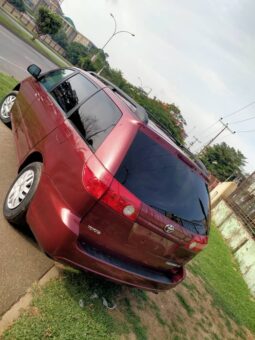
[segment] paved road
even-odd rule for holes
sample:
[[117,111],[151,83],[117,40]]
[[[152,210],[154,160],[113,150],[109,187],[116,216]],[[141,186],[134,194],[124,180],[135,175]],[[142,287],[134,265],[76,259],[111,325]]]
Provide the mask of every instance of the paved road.
[[[37,247],[35,243],[23,233],[17,231],[6,222],[2,214],[2,206],[5,195],[11,183],[15,177],[17,168],[16,163],[16,155],[11,131],[0,122],[0,316],[25,293],[32,283],[38,279],[52,266],[53,262],[46,257]],[[9,74],[20,80],[27,76],[26,68],[29,64],[34,63],[38,64],[43,70],[54,68],[56,66],[48,60],[4,28],[0,25],[0,70]]]
[[39,279],[53,264],[38,248],[32,238],[14,228],[7,223],[3,216],[2,211],[3,202],[10,185],[16,176],[16,154],[14,146],[12,134],[10,130],[0,123],[0,316],[14,303],[23,295],[33,282]]
[[34,63],[41,67],[44,72],[51,69],[56,68],[56,65],[43,56],[35,50],[30,46],[21,40],[12,33],[2,26],[0,24],[0,71],[10,74],[16,78],[16,79],[21,80],[29,75],[26,70],[28,65]]

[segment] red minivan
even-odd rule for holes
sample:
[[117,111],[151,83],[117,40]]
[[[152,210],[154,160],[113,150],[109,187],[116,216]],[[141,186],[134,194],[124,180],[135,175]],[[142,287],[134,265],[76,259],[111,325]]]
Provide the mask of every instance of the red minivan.
[[203,166],[182,151],[160,127],[149,119],[145,110],[118,88],[98,75],[75,68],[58,69],[42,74],[38,66],[31,64],[28,70],[32,76],[19,83],[3,100],[0,109],[0,119],[12,129],[18,156],[18,175],[7,194],[4,204],[4,215],[10,223],[18,225],[28,224],[43,251],[54,259],[103,276],[114,281],[153,291],[165,290],[173,287],[182,281],[185,275],[184,266],[207,245],[210,220],[210,203],[207,185],[207,174]]

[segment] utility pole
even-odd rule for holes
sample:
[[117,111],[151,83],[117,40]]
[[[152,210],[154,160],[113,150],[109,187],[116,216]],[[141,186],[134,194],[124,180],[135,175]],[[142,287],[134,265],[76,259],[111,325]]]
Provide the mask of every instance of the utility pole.
[[[139,80],[141,85],[140,84],[140,89],[146,93],[148,97],[151,92],[152,90],[153,89],[147,86],[144,87],[143,84],[141,77],[138,77]],[[145,90],[146,88],[150,90],[146,91]]]
[[193,142],[192,140],[188,146],[188,148],[192,147],[194,145],[198,142],[198,143],[202,143],[201,142],[196,136],[193,136],[194,140],[193,138]]
[[223,122],[223,118],[220,118],[220,122],[223,126],[223,128],[208,142],[202,149],[198,154],[198,156],[201,156],[212,143],[226,130],[228,130],[233,134],[237,133],[235,132],[237,131],[233,131],[229,128],[229,124]]

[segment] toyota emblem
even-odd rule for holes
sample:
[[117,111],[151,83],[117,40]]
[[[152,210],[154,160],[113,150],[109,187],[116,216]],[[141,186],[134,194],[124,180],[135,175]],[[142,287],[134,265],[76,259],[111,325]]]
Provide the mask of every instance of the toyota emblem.
[[171,224],[167,224],[164,228],[164,231],[167,233],[171,233],[175,231],[175,227]]

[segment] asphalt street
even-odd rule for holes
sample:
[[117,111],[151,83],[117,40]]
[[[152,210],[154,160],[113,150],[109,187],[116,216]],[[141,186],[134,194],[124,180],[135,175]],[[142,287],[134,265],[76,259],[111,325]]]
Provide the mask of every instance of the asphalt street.
[[[33,282],[41,278],[44,274],[53,264],[38,248],[36,244],[31,237],[26,236],[26,233],[18,231],[7,223],[2,214],[3,201],[10,185],[15,178],[17,170],[16,155],[12,134],[10,130],[0,123],[0,260],[0,316],[7,310],[23,295]],[[29,64],[34,63],[38,65],[45,71],[56,66],[33,49],[4,28],[0,25],[0,71],[13,75],[16,79],[20,80],[28,76],[26,68]]]
[[2,26],[0,24],[0,72],[4,72],[13,76],[18,80],[22,80],[29,75],[26,70],[29,65],[33,63],[37,64],[42,70],[42,71],[46,71],[51,69],[56,68],[56,65],[43,56],[29,45],[24,42],[17,37],[12,33]]

